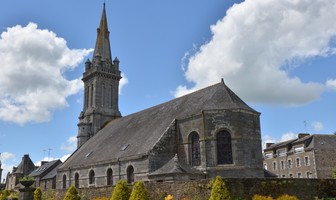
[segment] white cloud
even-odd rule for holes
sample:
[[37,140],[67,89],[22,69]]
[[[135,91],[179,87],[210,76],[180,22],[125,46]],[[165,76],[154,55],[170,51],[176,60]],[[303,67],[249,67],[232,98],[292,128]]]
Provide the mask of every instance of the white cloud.
[[60,148],[63,150],[69,151],[70,152],[75,150],[77,145],[77,138],[76,136],[72,136],[68,138],[67,143],[66,145],[62,144]]
[[4,162],[7,160],[11,159],[15,159],[15,154],[8,152],[4,152],[0,153],[0,159],[3,163]]
[[291,132],[284,133],[281,137],[280,142],[286,141],[297,138],[298,136],[298,135],[290,131]]
[[38,29],[37,25],[30,22],[27,26],[23,27],[19,25],[9,28],[1,34],[0,41],[0,67],[1,71],[0,76],[0,119],[4,121],[9,121],[23,125],[28,122],[42,122],[50,120],[51,114],[54,110],[63,108],[67,106],[66,98],[82,89],[82,82],[80,78],[72,80],[67,80],[64,75],[65,71],[74,69],[92,50],[80,49],[69,49],[64,39],[59,37],[54,33],[48,30]]
[[336,24],[329,21],[336,18],[336,1],[318,1],[310,0],[306,1],[276,0],[247,0],[239,4],[235,4],[227,11],[226,16],[211,27],[213,36],[209,42],[200,47],[199,51],[189,58],[189,62],[185,76],[187,80],[196,84],[191,88],[181,85],[177,87],[174,95],[178,96],[220,81],[221,78],[240,96],[245,100],[252,102],[291,105],[303,104],[318,99],[325,88],[323,84],[312,82],[304,82],[298,77],[289,75],[291,68],[298,67],[309,58],[320,56],[329,56],[336,53],[330,41],[336,36]]
[[123,87],[128,83],[128,79],[125,74],[121,73],[122,78],[119,83],[119,94],[121,94]]
[[316,121],[315,120],[312,124],[312,126],[315,132],[316,131],[317,132],[323,130],[324,128],[323,123]]
[[331,90],[336,90],[336,79],[328,79],[326,82],[326,87]]
[[63,156],[59,159],[62,161],[63,162],[71,156],[71,154],[67,154]]

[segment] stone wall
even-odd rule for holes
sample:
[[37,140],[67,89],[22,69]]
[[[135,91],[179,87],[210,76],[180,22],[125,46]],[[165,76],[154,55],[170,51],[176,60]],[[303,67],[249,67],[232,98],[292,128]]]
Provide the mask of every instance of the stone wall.
[[[225,179],[226,184],[230,192],[232,197],[239,197],[243,199],[249,200],[254,194],[269,195],[273,196],[274,198],[284,194],[294,195],[301,199],[313,199],[316,197],[323,198],[336,198],[336,179]],[[175,200],[178,199],[206,200],[210,198],[211,188],[213,181],[211,180],[202,180],[200,181],[186,181],[164,182],[147,182],[146,184],[151,200],[163,200],[166,195],[169,194],[173,195]],[[97,188],[88,188],[80,189],[80,193],[82,197],[82,200],[89,199],[93,199],[97,197],[110,197],[114,187],[99,187]],[[48,194],[54,198],[60,200],[64,197],[66,190],[59,190],[55,191],[47,191],[44,195]]]

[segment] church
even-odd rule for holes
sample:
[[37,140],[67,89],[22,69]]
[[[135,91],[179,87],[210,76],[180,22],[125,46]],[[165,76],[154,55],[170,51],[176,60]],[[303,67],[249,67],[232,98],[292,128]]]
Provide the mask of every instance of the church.
[[192,180],[212,178],[218,175],[228,178],[260,178],[264,177],[261,143],[260,122],[260,113],[251,108],[236,95],[223,81],[186,95],[138,112],[125,116],[121,115],[118,105],[118,92],[119,82],[122,78],[118,58],[112,60],[106,11],[104,4],[92,60],[86,60],[83,76],[84,88],[83,111],[79,114],[78,133],[77,137],[78,141],[77,149],[61,166],[57,172],[56,189],[64,189],[73,184],[78,188],[115,185],[118,180],[124,179],[130,184],[137,180],[150,181],[157,181]]

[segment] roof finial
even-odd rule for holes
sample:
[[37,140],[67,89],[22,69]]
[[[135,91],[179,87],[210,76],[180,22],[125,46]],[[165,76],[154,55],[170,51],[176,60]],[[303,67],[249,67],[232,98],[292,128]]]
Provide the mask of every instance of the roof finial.
[[224,78],[221,78],[221,81],[224,85]]

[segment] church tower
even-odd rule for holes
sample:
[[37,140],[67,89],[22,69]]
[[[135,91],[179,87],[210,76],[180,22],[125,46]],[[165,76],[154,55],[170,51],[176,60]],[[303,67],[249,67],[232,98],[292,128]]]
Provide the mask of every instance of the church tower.
[[84,83],[84,98],[83,111],[80,113],[78,126],[77,147],[78,148],[82,145],[100,130],[105,123],[116,118],[121,117],[121,114],[118,107],[118,98],[119,82],[121,78],[121,73],[119,70],[119,61],[117,57],[112,61],[111,49],[110,48],[109,33],[105,8],[105,2],[104,4],[99,27],[97,30],[97,37],[94,51],[92,61],[88,59],[85,63],[85,71],[82,80]]

